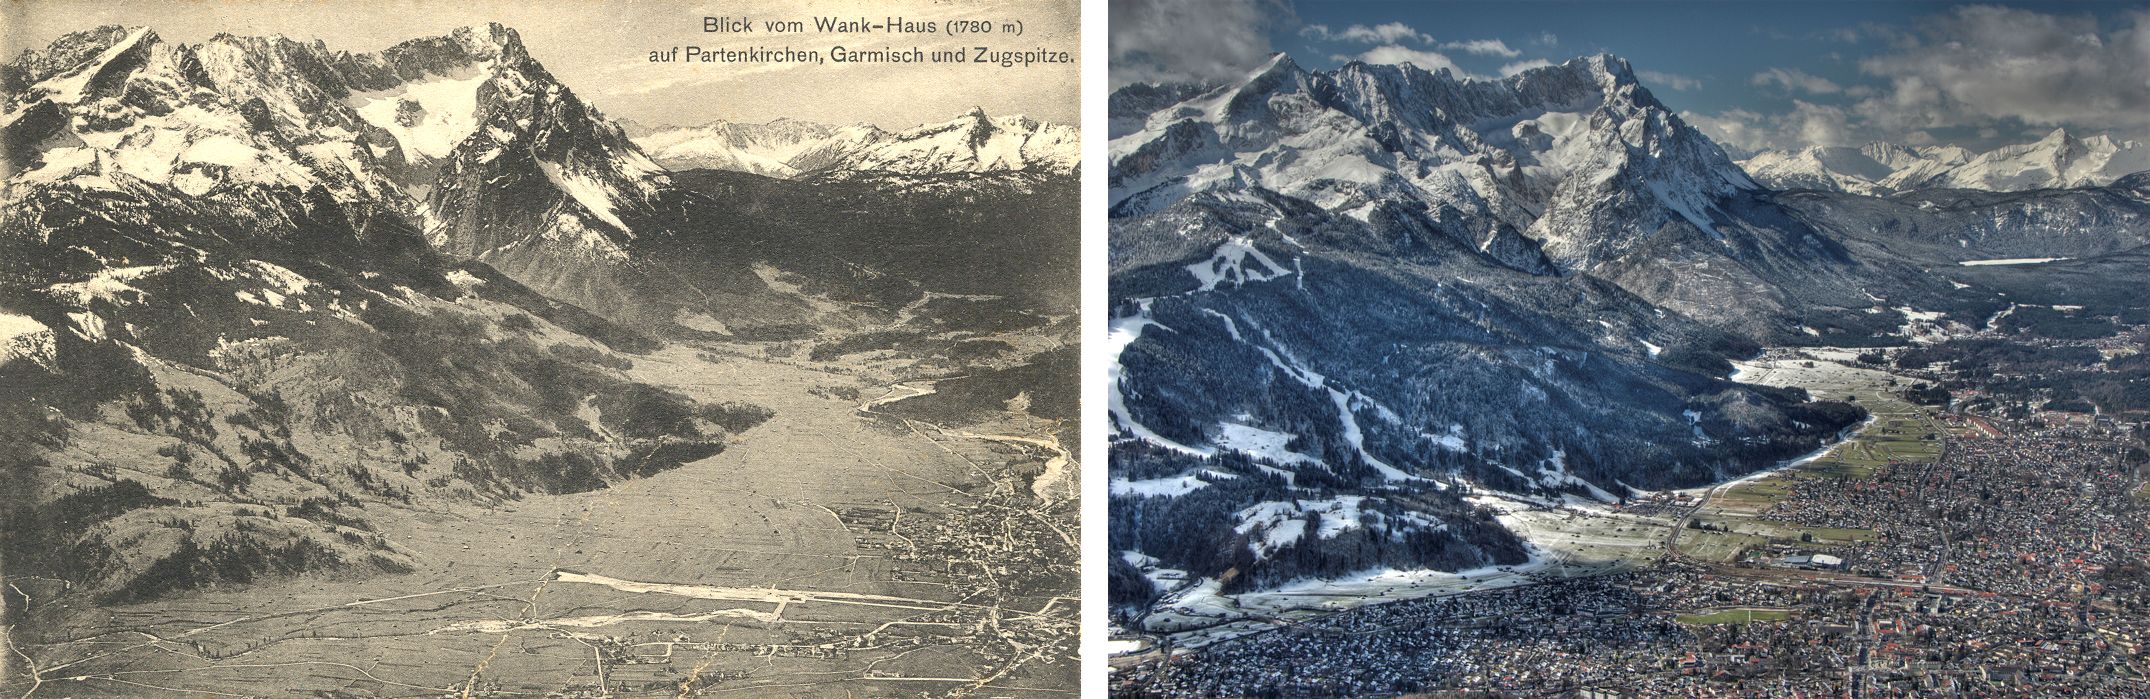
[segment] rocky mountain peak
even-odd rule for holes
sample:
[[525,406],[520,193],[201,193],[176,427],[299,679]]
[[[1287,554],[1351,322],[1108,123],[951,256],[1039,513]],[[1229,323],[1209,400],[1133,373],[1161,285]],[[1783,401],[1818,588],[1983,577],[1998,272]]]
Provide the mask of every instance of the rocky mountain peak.
[[515,58],[527,55],[517,32],[497,22],[459,27],[449,35],[468,49],[473,56]]
[[56,39],[45,49],[28,49],[0,69],[0,77],[4,77],[4,86],[9,93],[17,93],[36,83],[81,67],[122,43],[157,42],[157,36],[147,28],[108,25],[70,33]]
[[1377,65],[1353,62],[1331,71],[1307,73],[1280,54],[1242,81],[1152,111],[1138,128],[1113,141],[1115,202],[1122,212],[1154,211],[1196,192],[1252,186],[1306,199],[1320,207],[1366,217],[1374,207],[1406,203],[1407,208],[1457,212],[1439,219],[1467,232],[1512,228],[1542,242],[1564,268],[1585,268],[1626,247],[1626,240],[1679,220],[1715,236],[1710,213],[1718,199],[1755,187],[1717,146],[1666,109],[1637,81],[1629,63],[1611,55],[1582,57],[1497,80],[1469,80],[1411,65]]
[[5,186],[11,200],[50,185],[130,192],[141,196],[229,198],[267,218],[289,204],[261,198],[260,186],[309,192],[348,205],[384,210],[424,229],[440,251],[474,258],[510,249],[530,264],[499,263],[500,270],[541,287],[561,271],[546,260],[623,261],[638,219],[667,184],[664,172],[601,114],[529,56],[515,30],[493,22],[403,42],[374,53],[331,52],[323,42],[220,34],[198,45],[163,44],[146,28],[107,27],[63,37],[46,50],[29,52],[6,68],[11,98],[1,122],[13,175]]

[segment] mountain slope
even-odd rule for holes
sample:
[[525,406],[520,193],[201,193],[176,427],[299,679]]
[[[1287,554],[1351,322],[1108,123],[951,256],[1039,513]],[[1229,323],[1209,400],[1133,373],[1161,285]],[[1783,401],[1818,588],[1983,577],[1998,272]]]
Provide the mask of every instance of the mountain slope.
[[[1781,213],[1710,143],[1661,108],[1619,60],[1597,56],[1487,84],[1401,67],[1351,64],[1330,73],[1306,73],[1281,56],[1243,79],[1160,109],[1113,145],[1114,549],[1151,570],[1176,570],[1235,591],[1382,568],[1454,570],[1524,562],[1531,553],[1475,500],[1481,488],[1525,498],[1616,499],[1635,489],[1675,487],[1744,472],[1811,447],[1856,419],[1857,409],[1802,404],[1802,396],[1725,382],[1726,360],[1755,346],[1606,281],[1596,270],[1647,276],[1643,257],[1740,268],[1747,261],[1845,265],[1840,249],[1790,221],[1757,235],[1742,235]],[[1673,289],[1663,296],[1700,301],[1721,291]]]
[[1262,190],[1191,196],[1163,212],[1114,220],[1113,548],[1162,567],[1222,581],[1226,591],[1268,588],[1304,576],[1341,576],[1379,568],[1456,570],[1523,563],[1530,553],[1477,502],[1481,489],[1556,502],[1567,496],[1615,501],[1632,491],[1690,486],[1749,471],[1805,451],[1859,418],[1856,407],[1802,404],[1803,395],[1728,382],[1726,359],[1755,350],[1747,341],[1662,310],[1593,275],[1538,276],[1502,266],[1426,221],[1389,205],[1362,222]]
[[399,571],[408,564],[394,542],[370,533],[370,521],[404,507],[594,489],[717,453],[728,433],[748,428],[763,416],[755,408],[705,406],[626,378],[615,369],[656,343],[572,307],[551,302],[482,265],[452,263],[430,250],[412,225],[391,214],[370,215],[322,194],[260,186],[228,188],[198,198],[170,185],[130,184],[118,190],[13,184],[7,191],[0,314],[44,328],[35,350],[12,355],[1,366],[0,443],[8,444],[9,516],[40,517],[87,507],[100,514],[59,527],[9,522],[10,571],[72,581],[80,590],[122,601],[309,570]]

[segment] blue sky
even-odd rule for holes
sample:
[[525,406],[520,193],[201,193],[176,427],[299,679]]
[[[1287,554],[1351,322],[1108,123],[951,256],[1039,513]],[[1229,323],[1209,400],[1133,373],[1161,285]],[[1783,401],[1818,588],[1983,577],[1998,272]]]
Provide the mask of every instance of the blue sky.
[[[1449,68],[1465,75],[1495,78],[1544,62],[1603,52],[1627,58],[1657,97],[1734,150],[1811,145],[1858,145],[1872,140],[1984,147],[2036,139],[2055,128],[2150,141],[2150,4],[2141,2],[1994,3],[1892,2],[1280,2],[1276,0],[1203,0],[1168,12],[1129,0],[1112,4],[1115,84],[1141,79],[1212,79],[1233,74],[1228,65],[1283,50],[1308,69],[1328,69],[1352,59]],[[1176,13],[1214,16],[1213,30],[1160,36],[1129,24],[1170,19]]]

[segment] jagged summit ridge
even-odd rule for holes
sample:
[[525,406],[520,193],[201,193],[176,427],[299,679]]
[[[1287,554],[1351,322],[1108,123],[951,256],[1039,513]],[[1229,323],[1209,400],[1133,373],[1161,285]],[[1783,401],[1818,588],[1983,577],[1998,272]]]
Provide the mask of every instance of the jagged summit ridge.
[[[664,184],[663,172],[599,112],[550,75],[509,27],[492,23],[457,29],[445,36],[413,39],[374,53],[331,52],[323,42],[220,34],[198,45],[168,44],[147,28],[106,27],[63,36],[46,50],[27,52],[4,70],[8,94],[4,123],[12,172],[8,186],[55,184],[93,188],[171,188],[191,197],[254,184],[323,190],[340,201],[378,203],[422,223],[441,250],[479,258],[508,245],[547,241],[600,257],[619,257],[621,238],[632,235],[627,219]],[[543,187],[519,187],[508,200],[476,183],[543,182]]]
[[1323,208],[1364,218],[1384,202],[1411,201],[1428,213],[1452,210],[1461,225],[1490,234],[1504,227],[1525,232],[1564,268],[1581,270],[1616,256],[1637,237],[1679,220],[1713,235],[1719,229],[1711,214],[1720,198],[1758,188],[1714,143],[1679,119],[1640,84],[1628,62],[1609,55],[1585,57],[1496,80],[1463,79],[1411,65],[1347,64],[1329,72],[1309,72],[1281,53],[1240,80],[1154,111],[1136,131],[1112,140],[1113,207],[1123,215],[1157,210],[1193,193],[1257,187],[1308,200]]
[[[11,165],[18,175],[40,181],[61,181],[85,173],[177,187],[195,195],[229,178],[307,187],[323,185],[341,200],[382,199],[409,213],[432,186],[432,172],[455,148],[476,135],[502,142],[542,125],[524,119],[497,124],[490,133],[479,133],[481,95],[489,108],[523,93],[568,94],[527,52],[515,31],[496,23],[460,28],[446,36],[410,40],[372,54],[330,51],[323,42],[220,34],[198,45],[169,44],[147,28],[104,27],[63,36],[44,51],[31,50],[5,68],[7,132]],[[602,116],[586,109],[601,148],[629,161],[641,158],[624,139],[605,139]]]

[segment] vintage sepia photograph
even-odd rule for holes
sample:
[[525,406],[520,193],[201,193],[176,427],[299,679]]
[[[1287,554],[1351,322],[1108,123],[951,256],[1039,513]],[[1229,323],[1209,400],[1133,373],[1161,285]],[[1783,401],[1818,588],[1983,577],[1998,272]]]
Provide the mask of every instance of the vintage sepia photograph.
[[1079,2],[392,2],[14,0],[0,5],[0,148],[0,518],[0,692],[22,697],[921,697],[1059,697],[1078,693]]
[[1109,333],[1106,354],[1109,448],[1110,693],[1134,697],[2150,697],[2150,356],[2150,13],[2141,2],[1349,2],[1113,0],[1110,13],[1109,201]]

